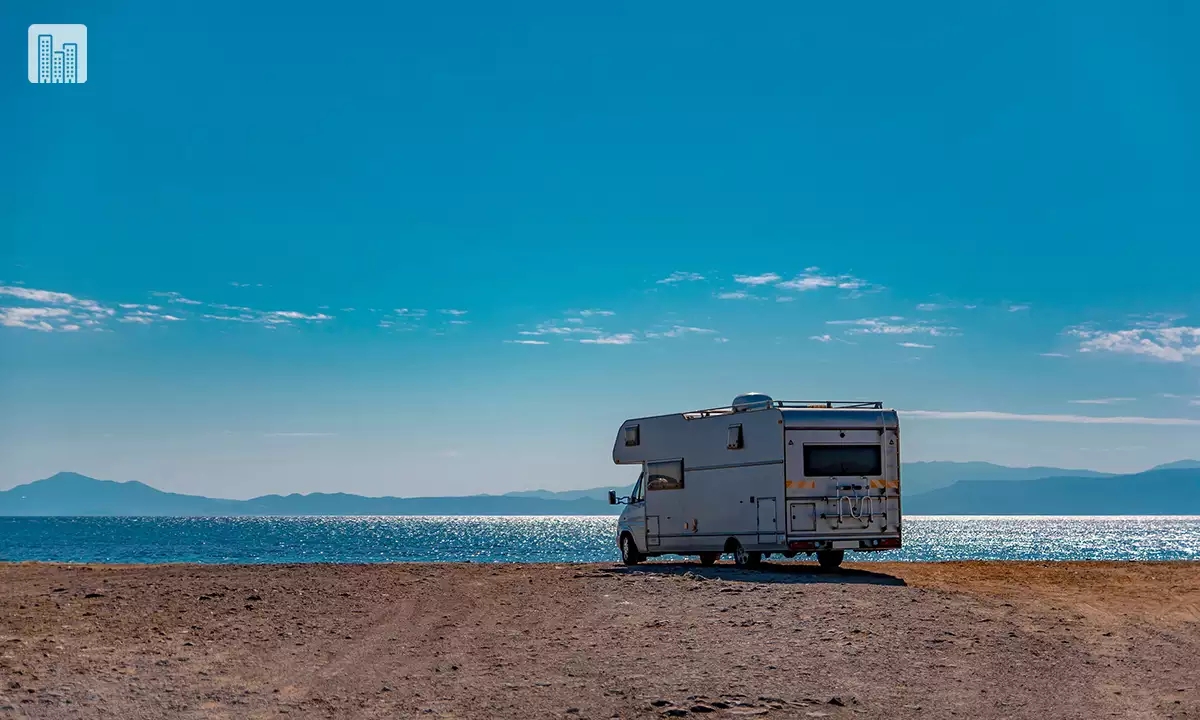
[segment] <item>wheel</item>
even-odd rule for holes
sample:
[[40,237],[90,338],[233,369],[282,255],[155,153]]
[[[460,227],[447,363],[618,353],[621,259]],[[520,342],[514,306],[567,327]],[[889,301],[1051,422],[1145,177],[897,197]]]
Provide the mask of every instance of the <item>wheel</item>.
[[624,565],[631,566],[638,564],[642,560],[642,556],[638,551],[631,536],[627,534],[622,536],[620,544],[621,558]]
[[844,555],[844,550],[831,550],[827,551],[817,551],[817,557],[819,565],[823,570],[833,570],[838,568],[842,562]]
[[721,553],[717,552],[701,552],[699,555],[700,563],[704,566],[711,566],[715,564],[719,558]]
[[741,568],[756,568],[761,564],[762,556],[762,552],[756,552],[748,551],[738,542],[734,540],[734,545],[733,552],[736,565]]

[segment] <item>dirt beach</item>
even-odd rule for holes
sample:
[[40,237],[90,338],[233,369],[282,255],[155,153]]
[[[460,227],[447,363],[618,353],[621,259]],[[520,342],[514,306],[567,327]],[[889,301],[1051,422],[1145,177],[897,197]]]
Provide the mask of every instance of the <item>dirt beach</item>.
[[807,564],[782,564],[756,572],[686,563],[652,563],[634,568],[600,565],[119,566],[0,565],[0,720],[7,717],[204,718],[564,717],[967,718],[1200,718],[1200,563],[871,563],[824,575]]

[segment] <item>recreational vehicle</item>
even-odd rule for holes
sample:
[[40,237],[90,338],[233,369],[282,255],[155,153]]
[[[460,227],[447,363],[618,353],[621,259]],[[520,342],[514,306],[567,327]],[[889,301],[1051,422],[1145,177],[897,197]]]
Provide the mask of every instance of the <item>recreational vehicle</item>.
[[619,498],[610,491],[609,503],[626,505],[619,519],[616,539],[625,565],[663,554],[697,555],[704,565],[714,564],[724,552],[732,554],[738,567],[754,567],[773,552],[788,557],[814,553],[823,569],[839,567],[845,551],[874,551],[901,548],[899,424],[897,413],[878,402],[778,401],[757,392],[737,396],[731,406],[628,420],[622,424],[613,448],[614,463],[642,465],[642,471],[629,497]]

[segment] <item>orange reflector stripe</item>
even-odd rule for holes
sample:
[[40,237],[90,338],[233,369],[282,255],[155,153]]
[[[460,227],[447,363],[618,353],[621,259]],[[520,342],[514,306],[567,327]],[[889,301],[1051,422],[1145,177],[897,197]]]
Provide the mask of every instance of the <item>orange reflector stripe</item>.
[[785,482],[786,489],[815,489],[816,485],[816,481],[797,481],[789,480]]

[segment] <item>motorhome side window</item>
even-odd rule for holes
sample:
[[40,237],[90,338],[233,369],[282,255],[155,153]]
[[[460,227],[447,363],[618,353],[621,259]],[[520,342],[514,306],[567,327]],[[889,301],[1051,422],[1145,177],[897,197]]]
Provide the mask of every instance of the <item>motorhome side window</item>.
[[877,476],[882,474],[882,462],[881,445],[845,445],[805,445],[803,454],[804,458],[804,476],[809,477],[868,476]]
[[639,502],[645,500],[646,482],[646,471],[643,470],[636,483],[632,495],[632,502]]
[[652,491],[683,489],[683,460],[674,460],[672,461],[650,462],[646,463],[647,490]]

